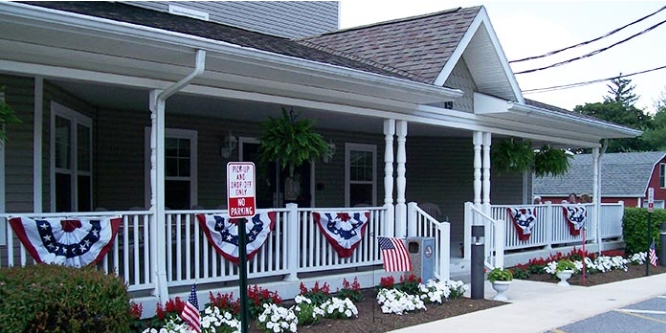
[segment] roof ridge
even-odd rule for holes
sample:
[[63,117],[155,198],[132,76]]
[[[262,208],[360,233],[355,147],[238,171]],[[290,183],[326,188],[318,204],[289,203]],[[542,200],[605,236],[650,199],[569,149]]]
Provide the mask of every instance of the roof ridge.
[[324,45],[307,40],[301,39],[294,39],[293,41],[301,45],[338,56],[344,57],[351,60],[361,62],[379,69],[385,70],[401,75],[408,77],[416,81],[419,81],[425,83],[431,83],[426,79],[407,71],[385,64],[377,62],[373,60],[344,52],[334,49]]

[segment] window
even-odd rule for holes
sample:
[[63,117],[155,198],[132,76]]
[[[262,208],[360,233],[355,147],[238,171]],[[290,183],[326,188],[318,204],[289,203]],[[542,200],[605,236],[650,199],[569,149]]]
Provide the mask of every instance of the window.
[[[165,206],[173,210],[179,210],[190,209],[190,207],[197,204],[197,131],[193,130],[173,129],[167,128],[165,138]],[[146,128],[145,132],[146,146],[146,173],[147,177],[146,190],[146,207],[149,207],[151,191],[150,186],[150,128]]]
[[663,164],[660,164],[659,183],[660,188],[666,188],[666,164],[662,163]]
[[[665,208],[665,204],[664,200],[654,200],[654,208],[657,209],[663,209]],[[643,200],[643,206],[641,207],[647,208],[648,206],[648,200],[646,199]]]
[[52,103],[51,130],[51,195],[53,199],[51,203],[51,211],[60,212],[92,211],[92,122],[90,118],[56,103]]
[[346,144],[345,151],[346,164],[345,181],[345,202],[347,206],[352,207],[358,205],[367,205],[376,206],[376,145]]

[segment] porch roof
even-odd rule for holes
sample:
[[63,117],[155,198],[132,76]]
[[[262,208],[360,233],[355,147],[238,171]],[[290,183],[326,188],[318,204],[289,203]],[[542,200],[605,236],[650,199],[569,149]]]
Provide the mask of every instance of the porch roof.
[[[648,152],[614,153],[603,154],[600,159],[601,165],[601,192],[603,197],[645,197],[653,171],[657,164],[666,157],[666,152]],[[562,176],[547,176],[534,179],[534,193],[543,196],[557,196],[565,197],[570,193],[586,193],[591,194],[593,189],[593,158],[591,154],[578,154],[571,161],[571,165],[567,173]]]

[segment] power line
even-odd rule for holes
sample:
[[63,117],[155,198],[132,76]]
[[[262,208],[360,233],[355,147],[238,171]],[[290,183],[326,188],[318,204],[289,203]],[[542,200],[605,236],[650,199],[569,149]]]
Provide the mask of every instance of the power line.
[[515,63],[520,62],[542,58],[560,53],[561,52],[581,46],[583,46],[610,36],[630,26],[640,22],[648,18],[653,16],[662,11],[666,9],[666,5],[658,10],[650,14],[632,22],[621,27],[613,30],[603,35],[593,39],[589,40],[567,47],[536,56],[532,56],[520,59],[509,61],[509,63]]
[[[580,82],[569,84],[548,87],[531,89],[523,90],[522,93],[525,94],[540,93],[558,90],[568,89],[591,84],[602,82],[618,78],[617,76],[587,81]],[[632,73],[626,75],[622,75],[622,77],[629,77],[650,72],[659,70],[666,69],[666,65],[659,67]]]
[[530,73],[542,70],[560,66],[579,60],[581,60],[598,54],[606,51],[611,48],[626,42],[636,37],[646,33],[652,30],[665,23],[666,23],[666,19],[642,31],[620,41],[603,48],[591,52],[578,57],[573,58],[550,65],[542,67],[529,70],[522,71],[514,73],[515,75],[522,74]]

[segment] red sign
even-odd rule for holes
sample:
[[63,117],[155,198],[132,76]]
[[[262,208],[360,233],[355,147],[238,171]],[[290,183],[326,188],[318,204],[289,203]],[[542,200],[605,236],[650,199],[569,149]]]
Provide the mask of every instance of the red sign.
[[253,217],[256,213],[255,186],[255,165],[251,162],[229,162],[227,165],[227,195],[228,209],[230,218]]

